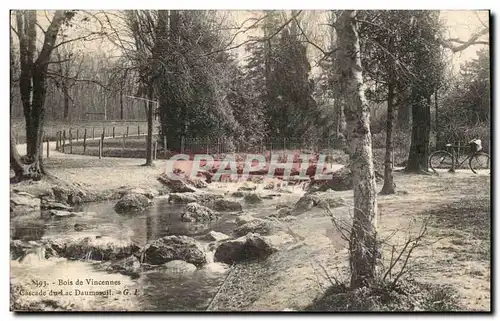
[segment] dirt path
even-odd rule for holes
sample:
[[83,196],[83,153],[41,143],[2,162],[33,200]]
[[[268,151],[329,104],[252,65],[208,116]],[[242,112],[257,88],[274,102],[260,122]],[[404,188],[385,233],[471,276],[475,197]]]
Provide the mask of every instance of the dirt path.
[[[390,240],[391,244],[403,244],[409,233],[415,233],[420,227],[424,218],[430,217],[429,230],[422,246],[415,250],[410,266],[411,276],[418,281],[453,286],[457,291],[459,301],[464,310],[490,310],[490,269],[489,238],[490,218],[489,199],[490,179],[489,174],[474,175],[469,171],[460,171],[455,174],[443,173],[439,176],[427,176],[394,174],[399,194],[379,197],[380,216],[379,221],[379,232],[382,237],[395,233]],[[230,282],[218,300],[217,310],[267,310],[302,309],[307,306],[331,284],[325,274],[325,270],[331,279],[336,278],[344,282],[347,278],[348,260],[347,245],[333,227],[329,218],[320,210],[312,210],[302,215],[288,226],[295,233],[301,235],[303,239],[289,239],[279,253],[269,258],[266,262],[238,267],[235,273],[234,282]],[[348,206],[334,209],[336,218],[346,218],[350,215]],[[341,197],[352,201],[352,191],[338,193]],[[383,248],[386,265],[390,254],[390,247]]]

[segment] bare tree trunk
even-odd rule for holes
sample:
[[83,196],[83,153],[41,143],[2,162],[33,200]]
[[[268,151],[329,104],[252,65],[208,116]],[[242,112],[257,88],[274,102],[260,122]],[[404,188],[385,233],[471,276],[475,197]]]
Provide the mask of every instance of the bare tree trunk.
[[395,184],[393,179],[392,170],[393,165],[392,162],[394,151],[393,141],[393,137],[392,132],[393,132],[394,116],[394,83],[390,82],[388,86],[388,106],[387,110],[386,133],[386,146],[384,176],[384,184],[381,191],[381,194],[395,194]]
[[430,101],[429,97],[424,97],[417,88],[414,92],[412,102],[412,136],[410,150],[407,165],[404,172],[413,173],[428,173],[429,136],[430,132]]
[[[19,86],[26,124],[26,133],[27,155],[26,159],[30,164],[23,167],[11,137],[11,163],[16,173],[17,178],[22,179],[40,179],[44,173],[42,158],[40,154],[40,147],[42,143],[43,127],[45,114],[46,80],[46,75],[50,59],[61,25],[65,19],[69,19],[75,14],[69,12],[60,10],[56,11],[49,26],[44,33],[44,38],[42,47],[38,56],[35,61],[37,33],[36,35],[37,14],[35,10],[16,11],[17,33],[19,40],[21,73]],[[20,164],[23,169],[22,175],[19,166]]]
[[348,130],[348,143],[350,150],[350,168],[353,176],[354,194],[354,209],[353,224],[350,239],[351,288],[355,288],[372,285],[375,277],[378,252],[378,247],[376,239],[376,218],[377,212],[376,189],[372,151],[372,146],[370,129],[369,108],[364,93],[365,87],[363,82],[359,40],[355,18],[356,11],[346,10],[340,14],[336,27],[338,38],[340,65],[342,69],[342,80],[345,85],[342,93],[346,99],[345,112]]

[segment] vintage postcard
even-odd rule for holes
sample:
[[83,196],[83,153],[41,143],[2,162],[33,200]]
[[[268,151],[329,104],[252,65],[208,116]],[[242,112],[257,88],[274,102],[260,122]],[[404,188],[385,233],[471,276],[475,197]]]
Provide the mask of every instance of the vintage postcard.
[[10,309],[17,312],[28,311],[351,311],[429,311],[491,311],[491,239],[490,150],[491,146],[490,11],[463,10],[152,10],[10,10]]

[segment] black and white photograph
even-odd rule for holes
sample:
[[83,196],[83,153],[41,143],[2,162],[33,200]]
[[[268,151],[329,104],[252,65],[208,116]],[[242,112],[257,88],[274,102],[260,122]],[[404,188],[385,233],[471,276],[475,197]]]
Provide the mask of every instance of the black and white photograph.
[[10,312],[287,312],[491,312],[492,212],[491,192],[492,122],[491,12],[487,10],[387,10],[335,9],[334,1],[326,9],[238,10],[174,9],[107,10],[61,9],[9,10],[10,116],[10,273]]

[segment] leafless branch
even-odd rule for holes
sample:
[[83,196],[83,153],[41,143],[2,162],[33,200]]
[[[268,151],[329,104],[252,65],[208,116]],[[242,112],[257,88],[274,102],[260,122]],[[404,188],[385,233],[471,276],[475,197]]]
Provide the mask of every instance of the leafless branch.
[[[478,39],[483,36],[489,34],[489,27],[487,27],[474,34],[466,41],[461,40],[457,38],[446,39],[438,39],[439,43],[445,48],[449,49],[454,53],[459,52],[467,48],[472,45],[488,45],[490,41],[479,41]],[[461,44],[456,46],[455,43]]]

